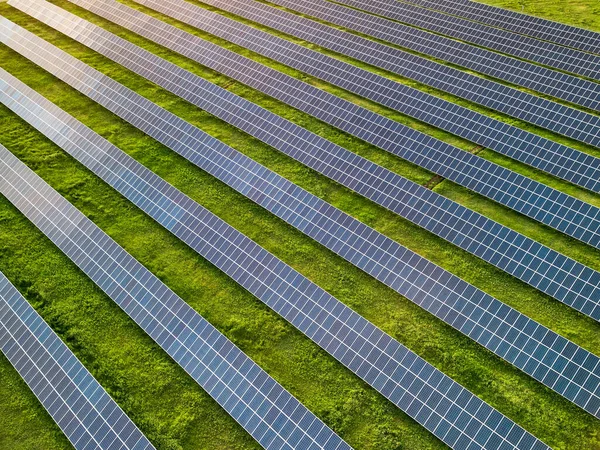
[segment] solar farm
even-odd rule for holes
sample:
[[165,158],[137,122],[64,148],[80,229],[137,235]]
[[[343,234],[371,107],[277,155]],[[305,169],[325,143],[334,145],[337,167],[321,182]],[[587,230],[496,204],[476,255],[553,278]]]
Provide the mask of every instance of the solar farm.
[[0,0],[0,450],[397,450],[412,449],[501,450],[600,450],[600,2],[589,0]]

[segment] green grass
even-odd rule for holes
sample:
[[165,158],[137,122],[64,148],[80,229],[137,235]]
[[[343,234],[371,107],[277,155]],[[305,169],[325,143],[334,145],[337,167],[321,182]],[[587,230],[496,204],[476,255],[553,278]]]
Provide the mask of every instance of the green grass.
[[[5,47],[0,47],[1,65],[209,209],[252,238],[556,449],[600,449],[598,421],[526,376],[287,225]],[[253,298],[9,111],[0,108],[0,142],[5,145],[200,312],[357,449],[443,448],[443,445]],[[210,449],[249,449],[258,447],[201,389],[18,212],[3,199],[0,203],[0,269],[12,280],[134,420],[160,448]],[[486,264],[354,194],[78,44],[2,4],[0,12],[222,140],[312,192],[594,352],[600,354],[598,325]],[[310,129],[419,183],[427,182],[431,174],[350,137],[258,93],[61,1],[55,2],[119,34]],[[9,411],[0,422],[0,449],[65,448],[69,445],[5,360],[0,362],[0,412]],[[487,214],[594,267],[600,269],[599,253],[446,181],[437,188],[439,192]],[[381,111],[467,149],[469,144],[383,109]],[[487,151],[488,156],[509,166],[512,162]],[[30,422],[36,431],[23,440]],[[551,178],[563,190],[576,189]],[[303,78],[322,87],[336,89],[304,76]]]

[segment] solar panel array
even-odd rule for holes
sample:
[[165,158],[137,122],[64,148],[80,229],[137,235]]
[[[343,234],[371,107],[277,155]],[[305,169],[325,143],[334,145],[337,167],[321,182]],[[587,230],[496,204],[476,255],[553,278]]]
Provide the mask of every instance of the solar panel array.
[[520,13],[469,0],[405,0],[410,3],[444,12],[508,30],[580,50],[596,53],[600,52],[600,33]]
[[[148,35],[151,39],[200,63],[242,82],[353,135],[483,195],[590,245],[600,248],[600,208],[589,204],[472,154],[314,87],[207,41],[190,36],[194,45],[184,42],[178,37]],[[45,2],[31,2],[28,13],[90,47],[101,52],[129,68],[160,84],[165,77],[165,71],[158,66],[166,64],[161,59],[136,47],[128,46],[128,42],[65,11],[48,5],[42,14]],[[150,24],[150,16],[144,16],[137,23],[136,30],[143,33]],[[89,27],[88,35],[94,33],[98,36],[93,39],[73,30],[77,24]],[[102,15],[118,23],[122,22],[122,14],[113,14],[102,8]],[[136,57],[155,61],[157,65],[148,67],[135,62]],[[114,45],[106,45],[104,41],[113,41]],[[115,44],[121,47],[118,52],[114,49]],[[132,55],[125,58],[125,52]],[[14,1],[14,5],[23,6]]]
[[[590,245],[600,248],[600,208],[596,207],[472,154],[314,87],[289,76],[204,40],[190,36],[191,45],[177,37],[147,34],[149,38],[198,62],[242,82],[353,135],[496,201]],[[93,28],[97,31],[98,39],[87,38],[80,33],[73,33],[73,26],[79,23],[83,26],[86,22],[59,8],[48,6],[45,11],[41,12],[45,2],[30,2],[31,9],[14,1],[13,5],[27,8],[27,12],[96,50],[112,53],[118,62],[131,69],[139,67],[138,63],[124,57],[125,49],[118,52],[104,44],[104,40],[116,40],[118,46],[125,47],[127,42],[98,27]],[[151,19],[148,15],[137,21],[136,31],[146,34]],[[122,15],[112,13],[101,7],[101,14],[118,23],[122,23]],[[165,75],[155,67],[142,67],[142,74],[147,77],[149,72],[163,79]],[[133,52],[131,58],[141,58]],[[152,56],[157,63],[160,58]]]
[[[252,0],[203,0],[208,4],[312,43],[417,81],[555,132],[589,144],[599,146],[600,118],[594,115],[516,89],[418,56],[314,21]],[[582,80],[576,94],[568,93],[570,101],[600,111],[600,85]],[[151,0],[135,0],[139,3],[162,12],[195,14],[196,6],[177,0],[162,2]],[[543,91],[559,97],[566,92],[558,80],[541,79],[538,87]],[[529,74],[531,80],[536,83],[538,78]]]
[[[600,159],[517,128],[484,115],[357,67],[314,51],[181,0],[142,0],[144,5],[217,36],[326,81],[403,113],[450,132],[483,146],[497,151],[520,161],[594,191],[600,192]],[[157,19],[149,19],[141,13],[117,2],[105,2],[76,0],[76,4],[85,5],[101,15],[110,14],[111,18],[119,17],[119,23],[145,36],[170,36],[174,39],[186,40],[195,48],[193,37]],[[600,136],[597,136],[596,142],[600,147]]]
[[551,67],[595,79],[600,81],[600,56],[568,48],[548,42],[538,40],[504,30],[487,26],[457,17],[451,16],[395,0],[338,0],[339,3],[403,22],[415,26],[501,52],[526,60],[533,61]]
[[[266,449],[333,450],[352,449],[347,444],[222,334],[204,319],[156,277],[8,151],[1,151],[0,158],[3,179],[2,193],[43,232],[141,327],[242,426]],[[136,163],[136,167],[112,167],[121,171],[106,175],[116,184],[128,190],[128,194],[146,202],[146,208],[163,211],[155,201],[168,193],[176,197],[177,204],[169,212],[182,218],[184,209],[190,200],[151,172]],[[83,145],[93,146],[92,139],[99,145],[95,156],[109,163],[111,150],[99,135],[85,137],[81,134],[73,137]],[[183,229],[183,225],[176,217],[164,214],[164,221]],[[197,217],[216,220],[207,210],[196,207]],[[63,130],[54,130],[50,136],[55,139],[65,139],[58,136]],[[80,123],[77,129],[85,134],[84,128]]]
[[[148,76],[155,64],[160,70],[149,77],[163,87],[177,93],[198,106],[260,139],[294,158],[391,210],[523,280],[546,293],[596,319],[600,320],[600,274],[579,263],[512,230],[366,160],[243,99],[106,32],[114,41],[96,48],[102,52]],[[0,20],[0,35],[2,42],[22,54],[97,101],[101,101],[102,96],[88,89],[74,73],[81,72],[91,75],[89,67],[7,20]],[[84,22],[78,26],[67,27],[69,31],[76,28],[82,37],[86,25],[92,45],[103,41],[91,32],[98,27]],[[129,53],[126,49],[135,49],[137,53]]]
[[[81,124],[73,123],[79,134],[73,138],[91,154],[79,156],[119,192],[175,235],[190,242],[193,249],[282,316],[315,342],[452,448],[461,449],[548,449],[546,445],[448,377],[232,227],[190,199],[131,158],[98,137],[83,138],[87,131]],[[342,449],[349,447],[291,397],[286,401],[286,392],[240,352],[230,361],[229,356],[235,349],[234,345],[214,329],[141,266],[131,273],[125,270],[136,262],[113,241],[14,157],[9,155],[18,167],[20,176],[5,195],[44,231],[50,229],[47,235],[85,271],[91,264],[99,275],[95,280],[110,294],[118,292],[116,300],[126,296],[133,303],[124,290],[136,283],[134,292],[142,292],[133,317],[142,316],[140,324],[153,336],[168,349],[186,370],[198,363],[190,351],[201,346],[181,347],[197,336],[218,335],[212,347],[221,350],[228,362],[219,361],[219,353],[209,355],[209,368],[191,369],[189,374],[198,376],[209,389],[216,383],[216,397],[240,423],[250,422],[249,430],[265,448]],[[244,384],[244,377],[234,367],[246,369],[252,364],[251,379],[256,379],[256,387],[265,389],[267,399],[252,403],[252,397],[259,394]],[[43,205],[44,214],[30,216],[25,202]],[[173,322],[176,329],[166,333],[159,325]],[[240,385],[242,394],[239,398],[229,391]],[[62,140],[60,134],[69,130],[55,130],[51,137]],[[148,292],[147,287],[159,286],[158,293]],[[149,311],[136,312],[150,302]],[[202,321],[195,336],[192,326]],[[296,425],[304,434],[288,429]],[[271,427],[260,423],[261,414]],[[179,311],[186,315],[178,321]],[[208,352],[204,345],[198,352]],[[164,320],[155,321],[154,314]],[[166,297],[164,305],[158,299]]]
[[[118,450],[133,449],[138,450],[155,449],[149,441],[41,317],[5,276],[0,271],[0,349],[19,373],[50,415],[59,426],[76,450],[105,449]],[[0,187],[10,183],[10,171],[6,165],[8,161],[0,161]],[[0,144],[0,154],[5,154],[9,151]]]
[[[600,418],[600,359],[418,255],[269,170],[125,87],[114,83],[109,84],[105,78],[88,80],[102,92],[101,104],[180,154],[355,265],[500,356]],[[54,141],[83,163],[88,162],[79,155],[88,152],[78,144],[76,139],[69,139],[69,134],[76,135],[69,122],[62,119],[63,112],[34,91],[8,75],[6,89],[0,92],[1,101],[45,134],[50,134],[53,128],[68,130],[66,138]],[[193,246],[194,234],[183,241]],[[573,380],[575,373],[585,383],[579,384]]]
[[385,19],[323,0],[270,0],[271,3],[362,33],[441,60],[445,61],[518,85],[574,103],[589,92],[596,94],[598,90],[598,84],[540,66],[427,32]]

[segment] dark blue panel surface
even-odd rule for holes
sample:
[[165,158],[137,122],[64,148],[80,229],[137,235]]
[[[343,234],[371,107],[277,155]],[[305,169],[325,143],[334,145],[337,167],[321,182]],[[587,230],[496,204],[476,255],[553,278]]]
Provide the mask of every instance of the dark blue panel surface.
[[[155,448],[149,441],[42,318],[4,275],[0,272],[0,349],[23,378],[38,399],[77,450],[150,450]],[[0,192],[8,181],[4,178],[5,172],[0,169]],[[0,154],[9,154],[8,150],[0,144]]]
[[600,54],[600,33],[537,17],[469,0],[405,0],[406,2],[432,9],[511,31],[580,50]]
[[460,18],[451,16],[395,0],[337,0],[342,4],[367,11],[371,13],[386,17],[467,42],[551,67],[590,78],[600,80],[600,60],[599,56],[547,42],[541,41],[505,30],[491,27]]

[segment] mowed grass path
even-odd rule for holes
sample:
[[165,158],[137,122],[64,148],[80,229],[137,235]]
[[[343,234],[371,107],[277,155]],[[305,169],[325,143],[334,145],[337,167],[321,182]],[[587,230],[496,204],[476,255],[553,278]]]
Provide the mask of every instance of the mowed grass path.
[[[209,209],[264,246],[555,448],[599,448],[597,421],[358,270],[97,105],[3,46],[0,50],[1,65]],[[4,107],[0,109],[0,142],[5,145],[191,304],[357,449],[440,448],[444,446],[261,304]],[[159,448],[212,449],[249,449],[258,447],[208,396],[4,198],[0,203],[0,267]],[[344,210],[598,354],[600,349],[597,324],[376,206],[205,113],[193,107],[2,3],[1,13],[66,50]],[[3,420],[0,426],[0,449],[65,448],[69,445],[6,360],[0,359],[0,404]],[[426,182],[432,175],[356,140],[200,66],[96,18],[62,0],[59,4],[177,63],[418,182]],[[597,253],[446,181],[437,188],[440,192],[504,221],[598,268]],[[439,132],[439,136],[465,148],[470,144]],[[392,112],[383,111],[401,121],[411,121]],[[413,122],[433,135],[437,131]],[[335,90],[305,76],[307,81]],[[572,187],[556,182],[563,189]]]

